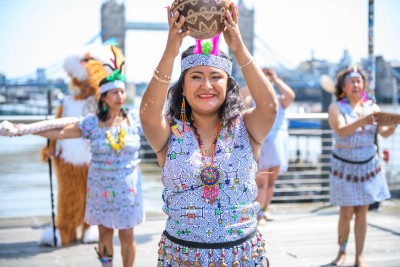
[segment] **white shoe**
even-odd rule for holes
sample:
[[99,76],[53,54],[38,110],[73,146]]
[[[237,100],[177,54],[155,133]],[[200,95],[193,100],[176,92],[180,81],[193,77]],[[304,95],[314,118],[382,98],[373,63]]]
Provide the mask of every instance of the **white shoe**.
[[[54,247],[54,237],[53,228],[52,226],[48,226],[43,232],[39,241],[39,244],[43,246],[47,246]],[[61,237],[58,229],[57,228],[55,232],[56,240],[56,245],[57,247],[61,247],[62,245],[61,241]]]

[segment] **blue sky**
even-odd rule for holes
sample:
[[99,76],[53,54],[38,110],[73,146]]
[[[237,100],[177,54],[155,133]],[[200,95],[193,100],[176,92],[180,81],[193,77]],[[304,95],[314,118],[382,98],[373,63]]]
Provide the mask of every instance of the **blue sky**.
[[[255,31],[262,41],[255,40],[255,57],[259,65],[273,66],[279,63],[291,68],[296,66],[299,62],[310,58],[312,50],[316,58],[336,62],[340,60],[344,49],[348,49],[354,61],[367,57],[368,19],[368,0],[245,0],[247,7],[254,8],[256,18]],[[60,64],[69,49],[86,44],[100,32],[100,8],[103,0],[66,0],[62,1],[46,0],[0,0],[0,37],[0,72],[5,74],[10,78],[32,76],[38,67],[47,68],[49,77],[65,77]],[[149,80],[164,49],[167,32],[155,32],[129,31],[126,38],[127,80],[136,82]],[[385,59],[400,62],[400,8],[400,0],[375,0],[375,55],[383,55]],[[138,21],[166,22],[165,6],[173,1],[159,0],[125,0],[127,21]],[[184,48],[192,44],[194,40],[187,38],[183,45]],[[173,75],[179,75],[179,62],[176,62]],[[261,43],[266,43],[271,50],[267,49]]]

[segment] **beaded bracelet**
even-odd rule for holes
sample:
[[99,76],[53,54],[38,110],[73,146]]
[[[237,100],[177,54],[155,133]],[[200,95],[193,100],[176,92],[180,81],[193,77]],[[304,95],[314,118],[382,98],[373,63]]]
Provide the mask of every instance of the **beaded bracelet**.
[[252,57],[249,62],[246,63],[242,65],[239,65],[240,69],[243,69],[244,68],[253,62],[254,58]]
[[[171,79],[171,76],[167,75],[156,69],[155,69],[153,73],[153,77],[158,81],[162,83],[166,83],[166,84],[170,83]],[[159,76],[163,76],[164,78],[159,77]]]

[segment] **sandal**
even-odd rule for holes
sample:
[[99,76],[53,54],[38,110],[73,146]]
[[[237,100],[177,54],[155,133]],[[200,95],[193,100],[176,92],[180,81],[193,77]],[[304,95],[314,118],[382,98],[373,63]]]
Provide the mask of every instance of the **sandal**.
[[369,267],[369,264],[368,266],[362,258],[361,261],[359,263],[355,263],[354,266],[357,267]]
[[263,218],[267,221],[274,221],[274,217],[271,216],[269,212],[265,212],[263,217],[265,217]]
[[[98,256],[98,258],[102,264],[102,267],[112,267],[113,265],[112,263],[113,257],[112,255],[106,256],[108,255],[104,255],[104,256],[100,254],[97,248],[95,246],[95,250]],[[105,252],[104,254],[106,254]]]
[[330,263],[332,267],[333,266],[343,266],[345,262],[346,258],[346,256],[345,252],[339,252],[339,253],[335,260],[334,260]]

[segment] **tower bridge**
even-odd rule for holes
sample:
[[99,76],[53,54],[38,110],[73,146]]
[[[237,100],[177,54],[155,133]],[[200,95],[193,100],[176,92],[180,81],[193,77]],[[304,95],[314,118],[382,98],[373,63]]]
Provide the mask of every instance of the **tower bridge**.
[[[242,37],[251,54],[268,51],[268,56],[273,58],[277,62],[279,67],[276,68],[278,75],[294,89],[298,100],[319,100],[321,96],[319,80],[320,75],[327,74],[332,77],[334,76],[338,66],[322,61],[312,59],[306,62],[297,69],[290,69],[285,66],[285,59],[270,47],[261,37],[256,35],[254,31],[255,18],[255,10],[246,8],[242,0],[238,0],[238,5],[240,9],[240,13],[239,26],[242,30]],[[100,36],[103,42],[112,39],[116,40],[123,51],[125,51],[125,37],[127,31],[168,31],[168,23],[154,22],[126,21],[125,10],[125,5],[115,0],[106,0],[101,7],[101,31],[89,42],[92,42]],[[0,94],[4,95],[4,91],[11,87],[20,89],[32,87],[36,87],[40,90],[52,88],[61,88],[64,93],[67,89],[67,85],[63,83],[51,81],[46,81],[45,87],[42,80],[39,81],[37,74],[37,79],[30,79],[28,80],[20,78],[15,80],[9,81],[0,78]],[[398,83],[400,78],[394,75],[385,75],[391,71],[386,71],[385,74],[381,71],[377,78],[377,97],[386,90],[386,97],[391,96],[392,89],[387,90],[389,82],[392,83],[392,76],[397,78]],[[240,86],[244,85],[244,79],[236,60],[233,66],[232,76],[236,79]],[[390,66],[383,59],[377,59],[377,69],[381,70],[389,70]],[[49,68],[44,71],[49,71]]]
[[[125,52],[125,40],[126,32],[131,30],[158,31],[168,31],[168,23],[148,22],[134,22],[125,20],[125,7],[123,3],[119,3],[114,0],[110,0],[102,4],[101,13],[101,36],[103,42],[112,38],[114,38],[118,43],[120,48]],[[265,47],[267,46],[261,38],[254,33],[254,17],[255,13],[254,9],[247,9],[242,0],[240,0],[238,4],[240,11],[239,27],[244,30],[241,32],[243,40],[251,54],[254,54],[254,40],[256,39],[261,40],[261,44]],[[295,73],[299,71],[291,71],[282,75],[278,69],[277,71],[280,76],[285,76],[288,84],[296,91],[303,91],[298,96],[304,95],[306,88],[310,90],[319,90],[319,76],[313,76],[302,73]],[[241,87],[245,82],[236,60],[234,60],[232,75]],[[320,95],[313,93],[309,95],[314,98]],[[299,77],[298,79],[294,79],[294,77]],[[271,50],[268,46],[267,50]],[[284,64],[279,65],[284,66]]]
[[[127,31],[168,31],[168,23],[155,22],[126,21],[125,6],[121,1],[111,0],[107,0],[102,4],[100,12],[101,14],[101,26],[100,33],[95,35],[88,43],[91,43],[101,36],[102,43],[110,40],[114,40],[118,43],[120,48],[125,52],[125,41]],[[35,87],[39,90],[43,90],[56,87],[61,88],[63,92],[67,93],[67,85],[52,81],[46,79],[46,74],[51,68],[53,73],[55,65],[46,69],[38,69],[38,72],[28,77],[20,77],[12,80],[0,79],[0,85],[6,92],[10,87],[22,89]],[[242,30],[242,36],[245,43],[251,54],[254,54],[255,48],[255,41],[258,40],[262,47],[267,49],[276,59],[281,60],[279,56],[258,36],[254,34],[255,15],[255,11],[251,9],[246,8],[242,0],[238,0],[238,5],[240,9],[240,13],[239,26]],[[305,77],[306,75],[295,70],[282,70],[277,69],[278,74],[286,79],[289,85],[295,90],[305,88],[309,86],[311,82],[300,79],[296,77]],[[232,74],[241,87],[244,85],[244,79],[237,63],[234,59]],[[59,70],[62,64],[55,64]],[[318,83],[317,79],[313,80],[312,84]],[[279,64],[283,69],[285,64]]]

